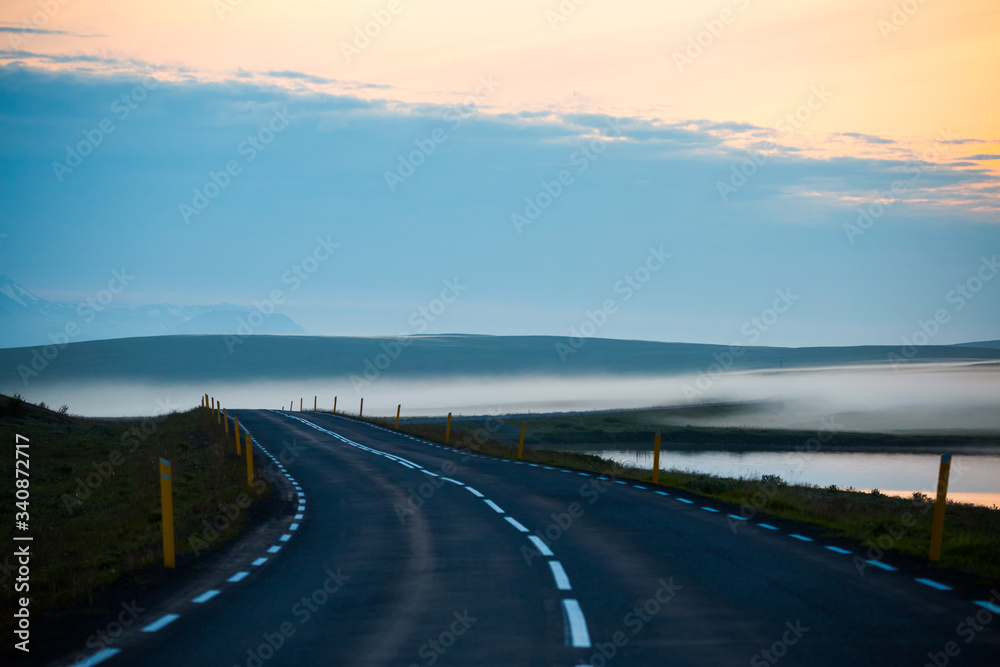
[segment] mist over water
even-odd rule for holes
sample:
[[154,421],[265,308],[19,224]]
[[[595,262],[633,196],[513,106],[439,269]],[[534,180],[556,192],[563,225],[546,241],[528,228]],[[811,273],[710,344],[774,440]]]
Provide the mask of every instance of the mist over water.
[[699,417],[685,414],[664,423],[779,428],[815,428],[820,419],[834,417],[839,428],[859,431],[940,430],[974,430],[1000,433],[1000,364],[926,364],[900,367],[866,366],[739,372],[709,377],[704,375],[640,376],[609,375],[577,377],[539,376],[429,377],[401,380],[381,378],[363,385],[344,377],[233,381],[217,383],[108,381],[96,380],[46,385],[20,392],[31,402],[45,401],[52,409],[67,404],[71,413],[89,416],[131,416],[156,414],[166,409],[185,409],[197,405],[202,394],[209,393],[229,408],[298,408],[300,398],[309,410],[316,395],[320,409],[331,409],[336,395],[339,410],[357,413],[361,397],[365,398],[365,414],[390,416],[401,403],[403,415],[490,414],[600,410],[674,406],[681,407],[730,402],[761,403],[734,414]]
[[[908,365],[897,370],[883,365],[730,373],[711,378],[703,375],[639,376],[608,375],[577,377],[535,376],[439,377],[399,380],[381,378],[362,386],[346,377],[234,381],[221,383],[88,381],[50,385],[23,393],[30,402],[45,401],[52,409],[67,404],[72,414],[107,417],[152,415],[195,407],[206,392],[227,408],[299,409],[300,398],[306,411],[312,408],[315,395],[319,409],[332,409],[336,395],[338,411],[357,414],[362,396],[366,415],[392,416],[400,403],[403,416],[541,413],[673,406],[679,408],[720,403],[744,402],[739,410],[681,410],[661,417],[662,424],[682,425],[875,431],[976,432],[1000,435],[1000,364],[945,364]],[[663,466],[736,477],[775,474],[790,482],[872,489],[908,496],[913,491],[934,493],[938,458],[932,453],[754,452],[664,452]],[[950,497],[983,505],[1000,504],[1000,453],[993,455],[956,455]],[[651,452],[596,449],[592,453],[649,468]]]

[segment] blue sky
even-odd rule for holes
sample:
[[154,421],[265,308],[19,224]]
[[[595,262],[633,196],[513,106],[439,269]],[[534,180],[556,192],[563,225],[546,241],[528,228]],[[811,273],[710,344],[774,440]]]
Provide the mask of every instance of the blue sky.
[[[106,286],[114,270],[127,269],[136,279],[117,297],[121,305],[230,303],[251,306],[280,290],[280,310],[314,334],[363,335],[440,332],[565,335],[591,320],[599,337],[800,346],[898,343],[943,308],[949,317],[932,342],[947,343],[1000,338],[1000,283],[990,262],[1000,250],[1000,226],[991,142],[948,132],[944,122],[914,145],[844,128],[823,135],[827,144],[848,146],[837,155],[786,142],[785,129],[746,121],[735,103],[728,118],[667,118],[590,109],[490,104],[512,82],[481,77],[458,87],[479,106],[461,106],[461,95],[438,103],[407,99],[387,84],[345,80],[336,94],[317,88],[332,79],[293,70],[235,74],[223,80],[133,63],[116,72],[56,64],[122,65],[128,58],[83,53],[42,58],[35,51],[7,51],[0,74],[0,270],[46,299],[76,303]],[[779,290],[795,300],[754,342],[747,339],[745,325],[774,305]],[[413,317],[447,290],[445,281],[459,282],[461,294],[419,332]],[[982,288],[959,305],[954,290],[979,275]],[[195,215],[196,192],[213,192],[213,177],[226,185]],[[76,166],[66,147],[93,146]],[[875,213],[861,229],[859,207]],[[536,218],[527,199],[543,205]],[[400,171],[400,160],[420,165]]]

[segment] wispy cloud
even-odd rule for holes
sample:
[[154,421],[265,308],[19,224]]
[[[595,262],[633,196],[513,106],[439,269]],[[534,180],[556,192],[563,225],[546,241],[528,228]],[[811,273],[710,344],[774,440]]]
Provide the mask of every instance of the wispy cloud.
[[35,35],[56,35],[86,38],[107,37],[107,35],[96,33],[85,34],[70,31],[46,29],[24,26],[18,26],[10,24],[0,24],[0,33],[30,34]]
[[841,132],[834,135],[837,136],[851,138],[868,144],[885,145],[889,145],[897,143],[896,141],[889,139],[868,134],[853,132]]

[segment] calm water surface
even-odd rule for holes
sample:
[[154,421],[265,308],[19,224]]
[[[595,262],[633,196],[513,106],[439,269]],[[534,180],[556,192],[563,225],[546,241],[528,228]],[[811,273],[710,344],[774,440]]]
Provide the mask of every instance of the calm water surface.
[[[786,482],[865,490],[878,489],[882,492],[908,496],[917,490],[933,496],[936,492],[940,456],[932,454],[878,454],[830,452],[803,453],[797,452],[689,452],[661,451],[660,469],[674,469],[714,474],[726,477],[757,477],[761,475],[778,475]],[[949,482],[949,498],[986,505],[1000,505],[1000,456],[970,455],[954,455],[952,461]],[[594,450],[587,452],[627,464],[652,468],[652,451]]]

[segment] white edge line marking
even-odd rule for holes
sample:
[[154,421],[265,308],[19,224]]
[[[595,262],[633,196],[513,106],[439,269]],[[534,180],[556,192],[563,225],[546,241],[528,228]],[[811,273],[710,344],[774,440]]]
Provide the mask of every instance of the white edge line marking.
[[245,571],[240,571],[235,574],[226,580],[231,583],[236,583],[240,581],[249,575],[249,572]]
[[685,498],[676,497],[676,500],[683,503],[688,504],[693,504],[693,502],[695,502]]
[[277,545],[273,545],[275,546],[271,546],[268,550],[268,553],[276,553],[281,550],[281,546]]
[[928,579],[924,578],[917,578],[914,580],[937,590],[946,591],[952,590],[952,587],[940,583],[933,580]]
[[805,542],[810,542],[814,541],[813,539],[808,537],[797,534],[790,534],[789,536],[795,539]]
[[718,513],[720,510],[713,508],[705,506],[699,508],[705,511],[714,513]]
[[265,557],[260,557],[251,563],[252,566],[259,566],[264,564],[268,559]]
[[832,551],[836,553],[841,554],[848,555],[852,553],[851,551],[834,546],[826,546],[825,549]]
[[289,541],[291,539],[291,535],[289,534],[283,534],[279,539],[280,541],[285,542]]
[[515,519],[509,516],[506,516],[505,519],[507,521],[515,528],[520,532],[525,533],[529,532],[529,530],[519,522]]
[[886,564],[876,560],[866,560],[865,562],[869,564],[877,567],[886,571],[896,571],[897,569],[896,567]]
[[297,523],[291,523],[289,527],[289,530],[294,531],[298,529],[299,528],[299,524]]
[[727,516],[732,519],[738,520],[741,521],[746,521],[749,520],[745,517],[744,517],[737,515],[732,514],[728,514]]
[[176,614],[165,614],[156,621],[146,626],[141,629],[142,632],[155,632],[179,618],[180,616]]
[[664,496],[669,496],[669,493],[668,493],[661,491],[654,491],[654,493]]
[[995,613],[1000,614],[1000,605],[997,605],[989,601],[975,601],[974,604],[989,610]]
[[504,510],[497,505],[492,501],[488,499],[484,499],[484,502],[488,505],[495,511],[499,514],[505,514]]
[[577,600],[573,599],[563,599],[563,610],[570,629],[570,645],[577,648],[589,648],[591,645],[589,634],[583,613]]
[[763,528],[770,530],[778,530],[778,528],[772,525],[765,523],[758,523],[757,525]]
[[82,662],[74,663],[74,667],[91,667],[100,663],[121,652],[121,649],[111,648],[105,648],[91,656]]
[[211,599],[221,592],[218,590],[209,590],[204,593],[191,600],[191,602],[199,604],[203,603]]
[[534,544],[536,548],[542,556],[550,557],[554,555],[550,548],[546,544],[541,538],[535,535],[529,536],[529,540]]
[[471,493],[477,497],[482,498],[485,496],[477,490],[472,487],[468,486],[464,487]]
[[560,590],[572,590],[569,580],[560,561],[548,561],[551,570],[555,580],[557,588]]
[[451,478],[441,476],[441,480],[447,481],[460,486],[465,486],[464,483],[458,481]]

